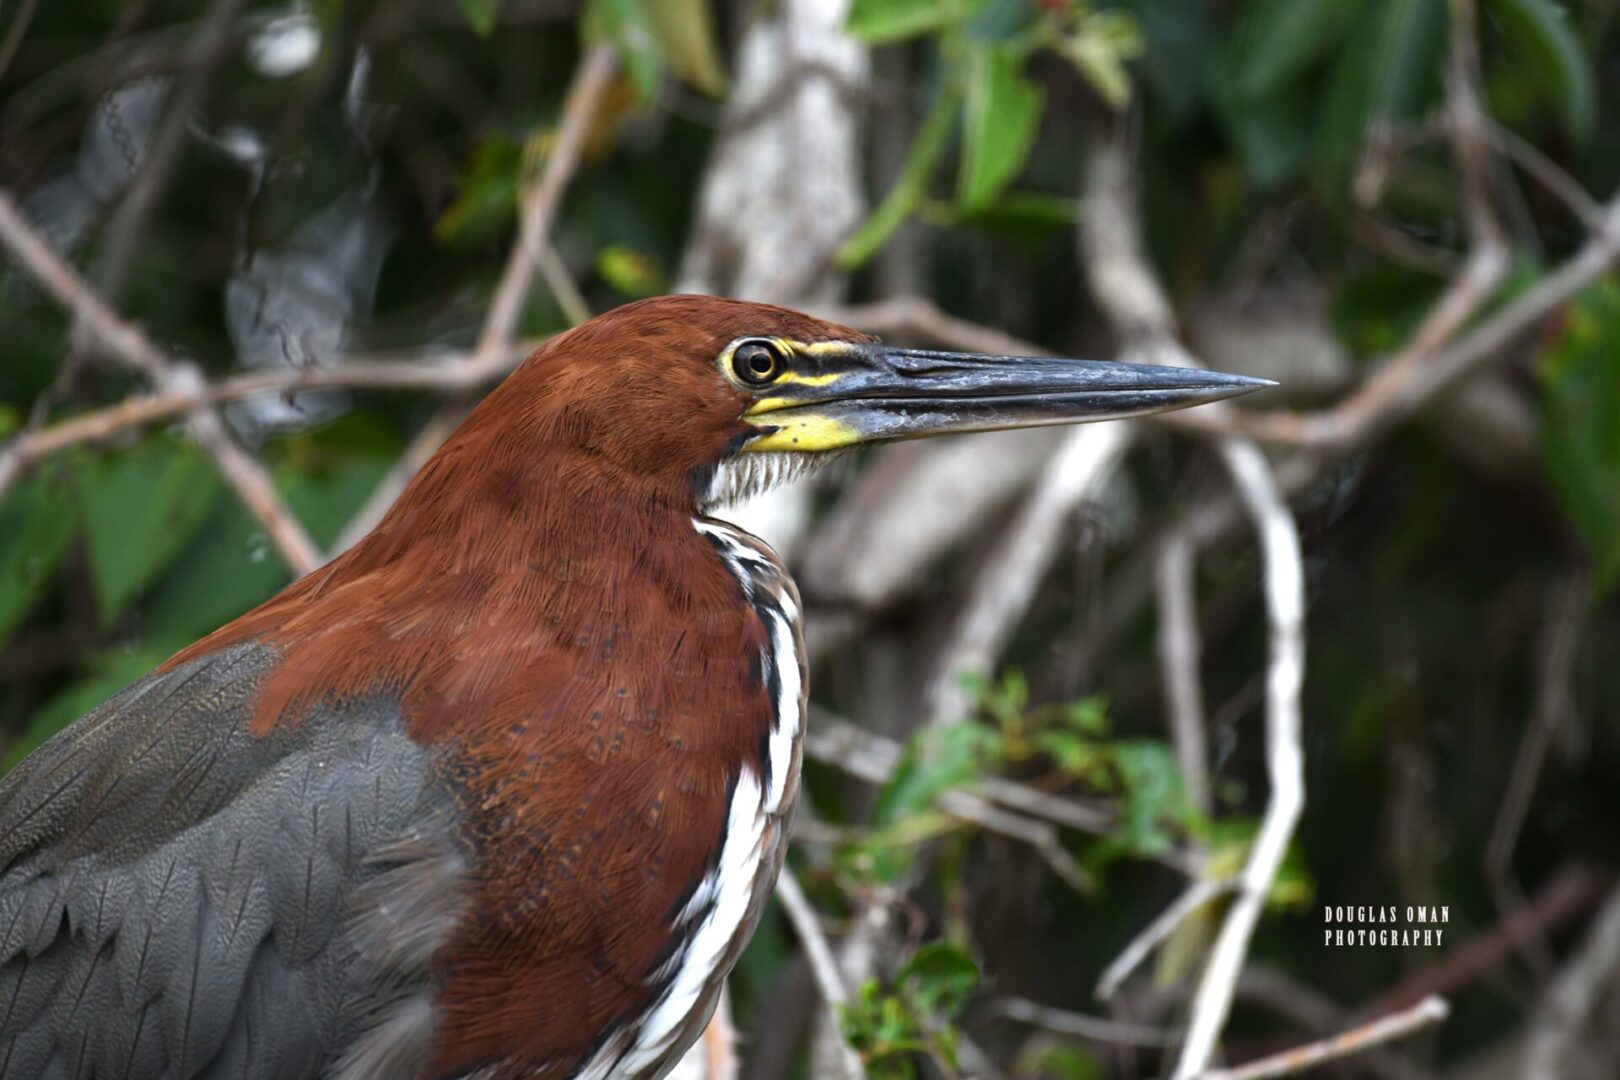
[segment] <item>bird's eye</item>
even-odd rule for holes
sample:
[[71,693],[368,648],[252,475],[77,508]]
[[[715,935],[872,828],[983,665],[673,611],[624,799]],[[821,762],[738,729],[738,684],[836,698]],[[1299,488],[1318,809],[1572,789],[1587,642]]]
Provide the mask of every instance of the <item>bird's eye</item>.
[[783,366],[781,356],[775,346],[765,342],[753,341],[738,346],[733,354],[732,365],[737,378],[750,385],[762,385],[771,381],[779,375]]

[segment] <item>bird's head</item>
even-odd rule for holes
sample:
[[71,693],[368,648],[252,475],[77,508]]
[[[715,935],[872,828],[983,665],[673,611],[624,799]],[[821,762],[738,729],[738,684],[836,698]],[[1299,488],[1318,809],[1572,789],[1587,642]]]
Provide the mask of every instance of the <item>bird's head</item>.
[[724,504],[812,470],[838,452],[865,443],[950,433],[1081,422],[1136,416],[1210,402],[1271,385],[1264,380],[1203,370],[1057,358],[956,353],[893,347],[847,327],[775,306],[701,296],[669,296],[624,305],[557,337],[535,354],[495,395],[506,418],[515,407],[548,437],[585,450],[604,464],[689,496],[700,508]]

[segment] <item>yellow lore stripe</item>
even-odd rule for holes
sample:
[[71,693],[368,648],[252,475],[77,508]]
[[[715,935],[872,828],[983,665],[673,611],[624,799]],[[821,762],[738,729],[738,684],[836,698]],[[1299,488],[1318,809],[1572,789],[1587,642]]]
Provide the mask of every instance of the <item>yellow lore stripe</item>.
[[776,430],[750,442],[744,448],[748,451],[797,451],[810,452],[831,450],[849,446],[862,441],[860,431],[834,418],[802,409],[790,417],[784,417]]

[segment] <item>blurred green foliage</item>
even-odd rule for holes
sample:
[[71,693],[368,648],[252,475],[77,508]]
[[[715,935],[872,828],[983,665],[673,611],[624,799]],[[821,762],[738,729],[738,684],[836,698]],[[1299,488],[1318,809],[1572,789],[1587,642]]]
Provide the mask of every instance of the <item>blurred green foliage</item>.
[[953,1024],[981,977],[978,967],[961,949],[940,941],[921,948],[902,964],[888,990],[877,980],[868,980],[860,986],[855,1000],[842,1010],[843,1033],[859,1054],[872,1080],[911,1080],[918,1075],[917,1056],[931,1056],[953,1071],[957,1068],[957,1032]]
[[1610,279],[1591,288],[1570,308],[1562,337],[1545,353],[1539,371],[1541,389],[1540,430],[1543,459],[1548,479],[1566,515],[1591,557],[1599,587],[1607,591],[1620,581],[1620,282]]

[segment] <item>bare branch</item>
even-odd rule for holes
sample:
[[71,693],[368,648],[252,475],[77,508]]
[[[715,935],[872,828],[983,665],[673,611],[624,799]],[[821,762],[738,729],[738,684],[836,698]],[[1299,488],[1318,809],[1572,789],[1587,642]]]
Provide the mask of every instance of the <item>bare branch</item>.
[[1211,1070],[1202,1074],[1200,1080],[1263,1080],[1300,1073],[1325,1063],[1338,1060],[1407,1036],[1444,1020],[1449,1014],[1449,1007],[1443,998],[1431,996],[1404,1010],[1357,1027],[1333,1037],[1235,1068]]
[[388,472],[346,524],[335,542],[331,554],[335,556],[353,546],[379,523],[409,483],[466,416],[471,409],[470,394],[460,394],[445,402],[413,437],[411,441],[391,465]]
[[[186,46],[182,74],[159,123],[142,155],[140,167],[107,227],[95,279],[98,293],[111,305],[117,305],[140,245],[140,238],[179,161],[192,121],[205,99],[210,78],[234,39],[231,31],[245,0],[212,0]],[[72,335],[75,351],[81,346],[77,324]]]
[[[1374,1017],[1402,1011],[1429,995],[1421,995],[1354,1015],[1317,988],[1277,969],[1250,963],[1239,980],[1238,998],[1246,1003],[1262,1007],[1319,1038]],[[1392,1080],[1434,1080],[1434,1074],[1412,1062],[1408,1056],[1393,1048],[1373,1048],[1356,1063],[1369,1074]]]
[[575,72],[566,97],[556,137],[537,181],[524,189],[520,197],[520,232],[492,300],[474,356],[487,358],[507,346],[519,321],[534,275],[546,258],[541,249],[568,185],[577,168],[590,125],[617,69],[617,53],[609,42],[590,47]]
[[[180,398],[200,398],[203,379],[192,367],[175,362],[152,343],[141,330],[116,314],[84,279],[53,250],[26,219],[6,191],[0,190],[0,246],[11,252],[26,270],[103,345],[117,362],[147,379],[161,393]],[[284,504],[265,469],[233,440],[214,408],[199,401],[185,409],[195,436],[245,507],[265,529],[282,559],[296,576],[306,573],[321,564],[318,548]],[[0,452],[0,496],[19,474],[26,460],[13,443]]]
[[1492,122],[1489,129],[1492,144],[1567,206],[1591,233],[1600,233],[1609,228],[1604,207],[1595,199],[1565,170],[1533,144],[1506,126]]
[[[9,192],[0,188],[0,243],[35,280],[48,293],[62,306],[75,321],[83,323],[107,349],[113,360],[160,386],[170,359],[136,326],[124,320],[105,303],[76,270],[59,256],[23,214]],[[175,412],[186,412],[195,402]]]
[[1430,994],[1452,994],[1486,976],[1512,954],[1516,943],[1530,935],[1550,935],[1601,899],[1609,883],[1607,877],[1589,865],[1573,864],[1563,867],[1536,891],[1526,904],[1506,914],[1497,924],[1446,949],[1444,957],[1415,971],[1359,1010],[1362,1015],[1373,1015],[1405,1007]]
[[1187,537],[1173,533],[1161,547],[1157,564],[1159,624],[1158,644],[1161,674],[1169,706],[1171,735],[1187,795],[1191,805],[1206,815],[1212,809],[1203,698],[1199,669],[1200,646],[1196,607],[1193,547]]
[[11,18],[11,22],[3,42],[0,42],[0,76],[3,76],[16,54],[37,10],[38,0],[22,0],[20,8]]
[[[828,1010],[833,1032],[842,1030],[839,1010],[849,1004],[849,992],[816,913],[791,869],[784,866],[777,883],[776,894],[801,943],[811,970]],[[841,1063],[845,1080],[864,1077],[865,1071],[856,1052],[841,1037],[836,1040],[842,1050]]]
[[1005,997],[997,1000],[994,1007],[1003,1016],[1059,1034],[1077,1037],[1104,1044],[1153,1048],[1173,1045],[1175,1034],[1168,1030],[1052,1008],[1018,997]]
[[1258,531],[1265,566],[1270,645],[1267,682],[1266,733],[1269,800],[1240,879],[1241,887],[1228,911],[1194,995],[1188,1035],[1173,1076],[1178,1080],[1187,1080],[1203,1070],[1211,1058],[1227,1016],[1250,941],[1304,805],[1304,768],[1300,698],[1304,669],[1304,595],[1303,566],[1297,529],[1262,453],[1251,443],[1230,439],[1221,445],[1222,454]]
[[1173,903],[1134,937],[1102,974],[1096,986],[1096,997],[1105,1001],[1112,999],[1124,981],[1159,944],[1172,934],[1181,923],[1198,910],[1234,889],[1237,883],[1230,879],[1215,879],[1205,876],[1193,880]]
[[1047,464],[1035,488],[976,575],[968,597],[934,663],[926,706],[927,723],[940,724],[962,717],[972,704],[960,680],[964,673],[986,675],[992,672],[1019,619],[1024,615],[1056,553],[1077,508],[1111,476],[1128,446],[1133,428],[1127,423],[1078,426],[1068,433]]
[[[1244,506],[1257,526],[1264,563],[1270,646],[1267,681],[1266,736],[1270,793],[1260,829],[1239,879],[1240,888],[1219,931],[1193,999],[1189,1032],[1173,1074],[1175,1080],[1190,1080],[1208,1065],[1223,1027],[1251,937],[1303,806],[1304,797],[1299,694],[1303,677],[1303,572],[1297,528],[1264,457],[1252,443],[1229,439],[1218,444]],[[1112,146],[1094,154],[1086,185],[1086,224],[1082,231],[1082,251],[1096,298],[1116,330],[1134,350],[1162,363],[1193,364],[1197,362],[1175,338],[1174,316],[1143,252],[1138,211],[1128,164]]]
[[[317,545],[280,497],[269,473],[262,464],[233,438],[216,410],[203,407],[190,413],[191,430],[198,442],[212,457],[219,471],[248,512],[260,523],[284,562],[295,576],[301,576],[318,567],[325,561]],[[189,365],[176,365],[168,379],[171,383],[201,383],[201,376]]]
[[[1571,683],[1592,590],[1589,571],[1582,566],[1550,590],[1548,609],[1537,663],[1539,680],[1537,693],[1486,845],[1484,870],[1499,912],[1505,917],[1526,904],[1521,887],[1513,872],[1513,858],[1547,755],[1560,731],[1566,731],[1574,714]],[[1544,936],[1531,924],[1525,924],[1526,934],[1515,941],[1521,955],[1540,978],[1550,975],[1553,955]]]
[[[1064,434],[1058,428],[1032,428],[980,433],[964,438],[899,443],[879,448],[829,510],[804,547],[798,571],[810,605],[832,603],[851,616],[844,622],[853,631],[862,614],[881,610],[902,595],[923,584],[936,561],[968,538],[988,531],[1015,494],[1034,480]],[[826,620],[817,634],[826,639]]]
[[[132,429],[172,420],[197,408],[267,394],[332,388],[427,391],[447,396],[462,393],[501,378],[545,339],[522,341],[485,357],[458,353],[432,354],[416,358],[360,357],[329,367],[281,368],[230,376],[202,384],[164,387],[156,392],[134,395],[110,406],[78,415],[33,432],[25,432],[0,447],[0,476],[13,469],[19,472],[68,447],[112,439]],[[139,330],[128,324],[119,324],[118,333],[131,332],[145,342]],[[0,492],[7,486],[0,478]]]
[[1547,990],[1533,1017],[1526,1039],[1523,1077],[1527,1080],[1556,1080],[1576,1074],[1574,1058],[1576,1047],[1591,1021],[1602,991],[1620,969],[1620,889],[1612,892],[1570,961]]

